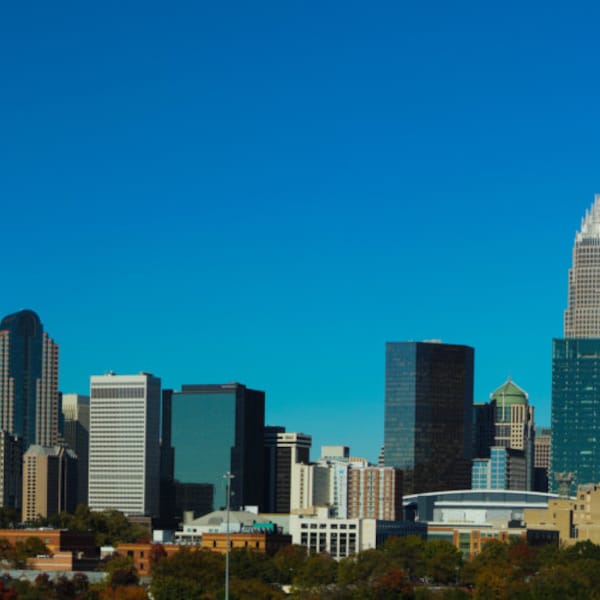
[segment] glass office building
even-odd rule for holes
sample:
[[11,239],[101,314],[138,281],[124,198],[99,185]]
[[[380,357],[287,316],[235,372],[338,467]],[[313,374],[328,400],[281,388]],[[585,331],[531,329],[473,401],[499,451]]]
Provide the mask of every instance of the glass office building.
[[16,313],[4,317],[0,323],[0,429],[22,438],[25,451],[30,444],[54,446],[59,440],[58,346],[44,330],[38,315],[30,310],[22,310]]
[[554,339],[553,344],[552,383],[552,428],[550,491],[557,492],[559,484],[555,475],[572,473],[570,492],[575,493],[577,485],[600,482],[600,339]]
[[572,255],[572,266],[568,274],[568,304],[564,316],[564,339],[553,339],[552,366],[552,437],[549,482],[549,490],[575,493],[577,485],[600,482],[600,344],[600,239],[600,195],[596,195],[594,202],[583,218],[580,229],[576,234]]
[[171,443],[174,449],[174,479],[181,483],[213,484],[214,488],[214,509],[226,506],[225,480],[224,475],[228,472],[233,473],[231,507],[250,506],[261,506],[263,499],[264,464],[264,422],[265,392],[249,389],[238,383],[231,384],[183,385],[180,392],[173,392],[171,406]]
[[386,346],[385,405],[384,440],[385,452],[385,465],[401,469],[404,476],[404,493],[409,494],[458,489],[469,489],[471,485],[472,423],[474,351],[472,347],[431,342],[388,342]]

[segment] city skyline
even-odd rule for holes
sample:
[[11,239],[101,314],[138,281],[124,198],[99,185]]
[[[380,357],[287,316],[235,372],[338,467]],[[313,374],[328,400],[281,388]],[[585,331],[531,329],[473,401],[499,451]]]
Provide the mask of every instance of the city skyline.
[[561,337],[572,244],[582,216],[599,190],[596,105],[598,56],[594,44],[600,7],[579,5],[549,9],[546,4],[509,2],[497,7],[469,3],[404,6],[395,3],[304,6],[271,2],[173,8],[126,2],[118,6],[6,6],[0,24],[0,66],[4,75],[0,177],[3,206],[4,281],[1,315],[31,307],[60,347],[60,390],[88,395],[91,374],[153,372],[172,390],[191,380],[209,383],[236,381],[266,392],[266,424],[312,435],[314,453],[324,444],[349,444],[353,454],[375,461],[383,440],[384,350],[387,341],[439,339],[476,348],[475,400],[482,403],[509,375],[528,392],[538,427],[550,424],[552,338]]

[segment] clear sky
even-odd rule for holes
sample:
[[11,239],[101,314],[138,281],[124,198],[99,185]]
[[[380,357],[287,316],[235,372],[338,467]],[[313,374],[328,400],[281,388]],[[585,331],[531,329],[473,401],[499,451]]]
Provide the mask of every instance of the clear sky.
[[475,400],[482,401],[509,376],[529,392],[540,425],[550,423],[551,337],[561,337],[573,237],[586,208],[600,189],[598,4],[593,2],[328,2],[120,2],[4,2],[0,7],[0,189],[3,262],[0,314],[31,307],[61,347],[60,384],[62,391],[87,393],[91,373],[152,371],[168,385],[238,381],[267,392],[267,422],[313,435],[313,457],[322,444],[348,444],[353,454],[375,459],[383,439],[384,342],[435,338],[476,347]]

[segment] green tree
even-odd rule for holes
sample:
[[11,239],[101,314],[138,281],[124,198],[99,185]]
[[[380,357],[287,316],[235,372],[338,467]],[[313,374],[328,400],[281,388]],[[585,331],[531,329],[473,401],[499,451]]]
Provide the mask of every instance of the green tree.
[[330,584],[336,581],[337,569],[337,562],[327,554],[315,554],[309,556],[296,574],[293,580],[293,585],[302,588],[313,588]]
[[453,583],[457,581],[460,568],[462,564],[462,553],[450,543],[444,540],[430,540],[425,544],[423,553],[424,567],[424,574],[434,582],[444,584]]
[[337,581],[340,586],[363,584],[371,581],[373,577],[386,573],[391,567],[391,562],[389,556],[379,550],[369,549],[343,559],[338,563],[337,577]]
[[49,550],[40,538],[31,536],[22,541],[17,541],[15,545],[12,549],[11,559],[15,568],[20,569],[25,568],[27,564],[27,559],[41,555],[45,555],[49,554]]
[[16,524],[20,522],[20,516],[15,509],[7,507],[0,507],[0,529],[6,529],[15,528]]
[[134,562],[132,557],[120,555],[115,555],[106,562],[103,566],[103,570],[109,574],[108,583],[113,589],[118,586],[137,585],[139,578],[136,570],[134,566]]
[[277,571],[271,559],[266,554],[242,548],[235,548],[230,553],[230,572],[232,576],[242,580],[250,579],[254,579],[265,582],[275,582],[277,579]]
[[224,557],[220,554],[205,550],[192,550],[183,546],[176,554],[161,560],[153,567],[152,576],[151,591],[155,600],[180,600],[203,598],[208,594],[214,594],[223,588],[224,576]]
[[580,558],[572,562],[562,562],[545,565],[533,580],[531,597],[535,600],[541,600],[547,598],[576,599],[587,600],[600,598],[600,561],[592,558]]
[[282,600],[287,597],[281,590],[277,589],[265,582],[255,579],[248,579],[232,578],[230,582],[230,600]]
[[281,584],[290,584],[296,573],[300,570],[307,558],[307,552],[305,546],[295,545],[289,545],[281,547],[272,559],[272,563],[277,572],[276,577],[276,581]]
[[424,565],[424,551],[426,543],[422,538],[418,536],[411,535],[400,537],[392,536],[385,541],[382,547],[383,553],[389,558],[393,565],[399,567],[411,577],[415,576],[419,577],[423,575]]

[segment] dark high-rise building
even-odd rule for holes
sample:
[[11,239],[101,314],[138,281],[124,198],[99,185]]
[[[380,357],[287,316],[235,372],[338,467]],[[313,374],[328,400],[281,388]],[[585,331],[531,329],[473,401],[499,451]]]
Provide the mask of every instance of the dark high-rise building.
[[310,460],[310,450],[312,442],[311,436],[300,433],[286,432],[284,427],[265,427],[265,498],[263,512],[268,512],[289,514],[290,510],[292,469],[292,465],[298,463],[308,464]]
[[405,494],[471,488],[471,474],[474,349],[468,346],[443,344],[435,342],[391,342],[386,344],[385,413],[384,437],[385,465],[402,469]]
[[473,458],[490,458],[490,450],[494,443],[495,424],[494,426],[495,404],[493,401],[489,403],[475,403],[473,406],[473,450],[472,454]]
[[576,233],[568,279],[568,304],[564,316],[564,339],[553,339],[552,370],[552,437],[549,482],[549,490],[556,491],[570,489],[570,493],[575,493],[577,485],[600,482],[600,366],[600,252],[600,196],[596,194],[594,203],[582,221],[580,230]]
[[231,507],[261,506],[263,502],[264,484],[264,426],[265,396],[264,392],[250,389],[238,383],[229,384],[183,385],[181,391],[172,393],[171,426],[171,443],[174,449],[174,479],[181,483],[206,483],[214,485],[214,509],[226,506],[225,481],[224,475],[229,472],[234,476],[231,482]]
[[75,452],[77,459],[76,464],[77,474],[77,492],[76,499],[77,503],[87,504],[89,439],[89,396],[74,394],[62,394],[61,404],[63,419],[64,442]]
[[58,347],[43,329],[42,324],[37,314],[30,310],[23,310],[7,316],[0,323],[0,429],[22,438],[24,450],[32,443],[51,447],[58,442],[59,434]]

